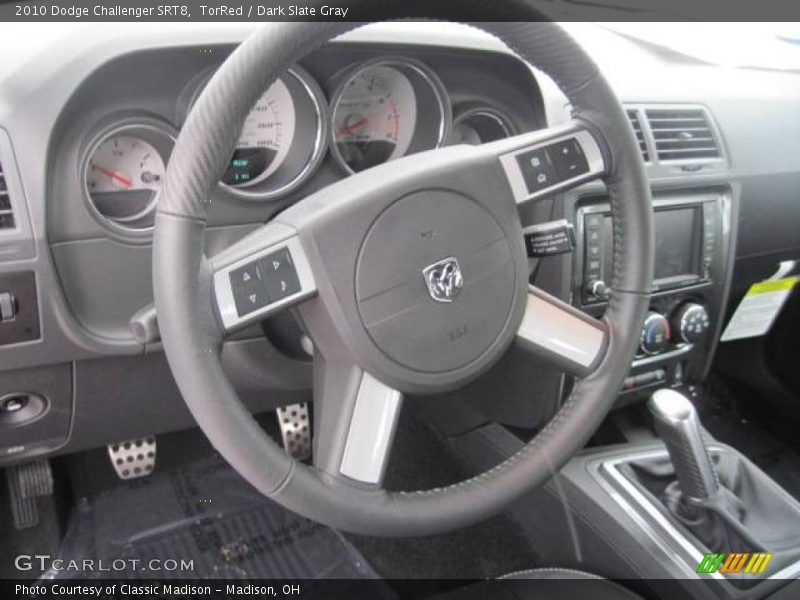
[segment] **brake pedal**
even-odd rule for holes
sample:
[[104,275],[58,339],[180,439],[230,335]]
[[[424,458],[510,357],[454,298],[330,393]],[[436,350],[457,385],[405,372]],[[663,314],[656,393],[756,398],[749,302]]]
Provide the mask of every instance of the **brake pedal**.
[[311,456],[311,430],[308,403],[298,403],[277,408],[276,411],[284,448],[289,455],[298,460],[308,460]]
[[42,459],[19,465],[12,466],[6,469],[6,474],[14,522],[16,529],[25,529],[35,527],[39,521],[39,514],[36,498],[53,494],[53,476],[49,461]]
[[108,445],[108,451],[109,457],[118,477],[124,480],[147,476],[155,469],[157,447],[155,437],[150,436],[145,438],[138,438]]

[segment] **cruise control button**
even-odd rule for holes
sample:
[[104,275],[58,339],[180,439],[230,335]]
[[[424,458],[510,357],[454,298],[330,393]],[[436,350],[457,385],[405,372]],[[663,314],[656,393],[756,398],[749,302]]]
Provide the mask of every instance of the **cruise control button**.
[[559,182],[558,174],[553,166],[551,161],[545,148],[539,148],[517,156],[517,160],[529,193],[533,194],[539,191],[552,186]]
[[262,259],[262,269],[264,281],[271,302],[276,302],[291,295],[301,291],[300,283],[288,249],[285,248]]
[[270,299],[267,291],[263,285],[233,288],[233,295],[238,315],[241,317],[254,311],[270,303]]
[[233,288],[249,288],[256,284],[260,279],[260,275],[255,261],[249,264],[232,271],[230,275],[231,284]]

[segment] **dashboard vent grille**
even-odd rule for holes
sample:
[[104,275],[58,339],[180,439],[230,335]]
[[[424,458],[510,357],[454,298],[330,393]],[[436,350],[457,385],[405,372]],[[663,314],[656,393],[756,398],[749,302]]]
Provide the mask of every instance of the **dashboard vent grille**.
[[702,159],[715,159],[720,158],[720,151],[714,133],[704,110],[697,108],[683,108],[679,109],[647,109],[646,114],[655,146],[655,153],[660,161],[680,161]]
[[0,165],[0,230],[8,229],[12,229],[15,227],[15,223],[7,184],[1,163]]
[[644,162],[650,162],[649,154],[643,130],[642,129],[639,113],[637,110],[627,110],[628,117],[638,142]]

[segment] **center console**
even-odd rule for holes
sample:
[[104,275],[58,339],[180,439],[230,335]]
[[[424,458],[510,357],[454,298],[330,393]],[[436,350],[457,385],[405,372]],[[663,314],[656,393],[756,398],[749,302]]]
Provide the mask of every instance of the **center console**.
[[[726,273],[726,259],[729,243],[730,201],[725,189],[693,192],[661,194],[654,198],[655,244],[655,262],[650,311],[645,320],[639,349],[620,393],[620,404],[639,399],[656,387],[681,385],[689,380],[702,378],[718,332]],[[593,317],[601,316],[607,305],[613,273],[613,224],[610,207],[601,196],[583,199],[577,206],[576,215],[577,248],[573,260],[572,302]]]

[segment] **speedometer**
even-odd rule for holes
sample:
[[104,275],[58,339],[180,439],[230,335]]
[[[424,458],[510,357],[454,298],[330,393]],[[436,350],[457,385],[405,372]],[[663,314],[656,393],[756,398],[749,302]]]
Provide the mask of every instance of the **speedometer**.
[[245,121],[235,152],[222,178],[222,182],[234,186],[247,187],[261,182],[277,171],[288,155],[295,133],[296,119],[294,102],[287,86],[281,79],[277,79],[267,90],[252,109]]
[[449,103],[445,99],[446,92],[438,78],[424,66],[415,62],[400,59],[374,61],[361,66],[341,83],[333,99],[332,129],[333,133],[332,151],[335,158],[347,172],[357,172],[415,152],[435,148],[441,143],[450,121]]

